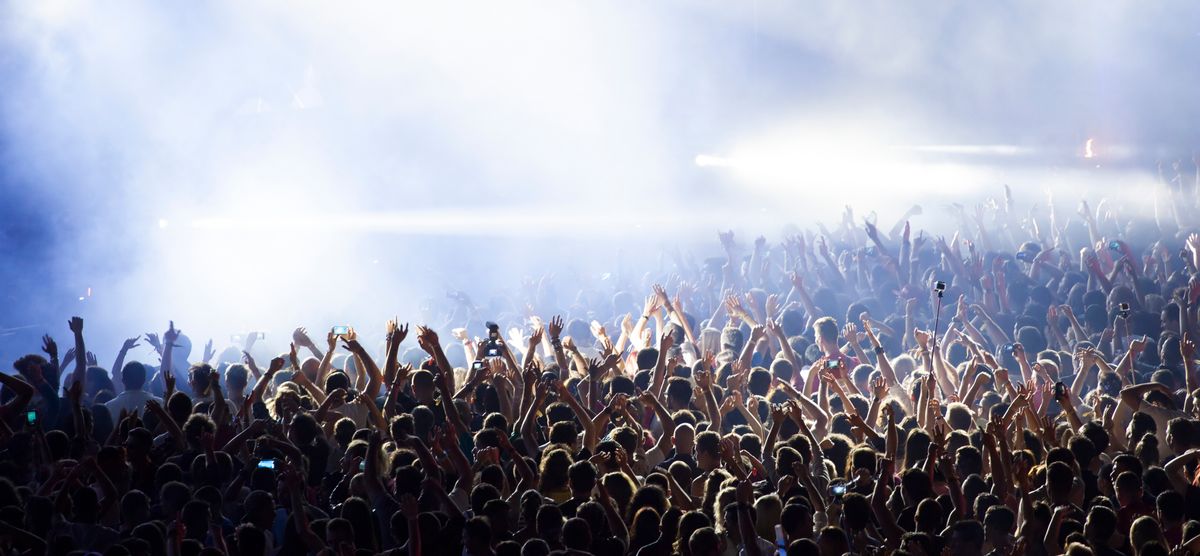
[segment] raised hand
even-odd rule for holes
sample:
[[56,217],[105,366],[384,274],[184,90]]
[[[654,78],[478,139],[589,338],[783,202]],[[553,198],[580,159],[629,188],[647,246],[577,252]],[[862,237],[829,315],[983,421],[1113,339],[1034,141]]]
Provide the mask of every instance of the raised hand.
[[556,341],[560,339],[564,326],[564,322],[561,316],[555,315],[549,321],[547,328],[551,341]]
[[652,285],[653,294],[658,298],[658,303],[663,307],[669,311],[672,310],[671,301],[664,287],[660,284],[657,283]]
[[[398,324],[398,319],[393,319],[386,322],[386,338],[389,343],[396,344],[402,343],[407,336],[409,331],[409,325],[406,323],[402,325]],[[465,329],[463,329],[461,339],[465,339]],[[451,334],[454,335],[454,330]]]
[[42,339],[43,343],[42,350],[53,360],[58,359],[58,346],[50,335],[46,334]]
[[606,327],[597,320],[592,320],[590,324],[590,330],[594,338],[598,340],[602,338],[607,336]]
[[672,335],[668,333],[664,332],[660,337],[659,342],[659,346],[658,348],[660,352],[665,352],[671,348],[674,344],[674,339]]
[[297,350],[297,345],[294,343],[290,343],[289,360],[291,364],[293,369],[298,370],[300,369],[300,367]]
[[83,324],[84,322],[82,318],[77,316],[73,316],[68,322],[69,329],[76,334],[81,334],[83,330]]
[[751,329],[750,340],[751,343],[755,343],[762,339],[766,336],[766,326],[762,324],[753,326]]
[[730,230],[725,232],[719,232],[718,234],[721,245],[727,253],[732,253],[736,247],[734,241],[734,232]]
[[530,349],[533,349],[540,345],[543,339],[544,335],[544,327],[537,327],[533,329],[533,330],[529,339],[529,343]]
[[140,335],[124,340],[121,350],[124,351],[128,351],[138,346]]
[[161,353],[163,349],[163,347],[158,335],[153,332],[148,332],[143,335],[146,337],[147,342],[156,352]]
[[418,326],[418,343],[421,348],[432,356],[436,353],[436,348],[440,346],[439,339],[437,333],[433,330],[424,326]]
[[95,354],[90,351],[86,351],[85,356],[86,362],[88,366],[94,366],[98,365],[98,360]]
[[169,370],[164,370],[162,374],[166,392],[175,392],[176,379],[173,372]]
[[1180,343],[1180,350],[1182,357],[1186,360],[1191,360],[1194,356],[1196,352],[1196,344],[1191,338],[1189,333],[1184,333],[1182,340]]
[[882,400],[887,395],[888,388],[886,380],[880,377],[872,381],[871,384],[872,391],[874,398]]
[[215,356],[215,352],[212,339],[209,339],[204,347],[203,356],[203,362],[208,363]]
[[179,329],[175,329],[173,321],[169,321],[169,328],[163,335],[163,341],[165,345],[176,346],[175,342],[178,338],[182,331]]
[[292,338],[293,343],[298,346],[314,348],[315,345],[304,327],[298,327],[293,331]]

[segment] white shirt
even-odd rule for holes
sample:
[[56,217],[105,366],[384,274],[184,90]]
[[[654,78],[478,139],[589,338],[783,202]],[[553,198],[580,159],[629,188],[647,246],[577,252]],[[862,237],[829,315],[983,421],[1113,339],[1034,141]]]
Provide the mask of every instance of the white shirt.
[[116,396],[115,398],[104,404],[110,412],[114,425],[118,423],[122,409],[127,413],[131,413],[137,411],[141,414],[145,414],[145,405],[147,401],[153,400],[161,404],[163,400],[146,391],[140,389],[136,390],[127,390]]

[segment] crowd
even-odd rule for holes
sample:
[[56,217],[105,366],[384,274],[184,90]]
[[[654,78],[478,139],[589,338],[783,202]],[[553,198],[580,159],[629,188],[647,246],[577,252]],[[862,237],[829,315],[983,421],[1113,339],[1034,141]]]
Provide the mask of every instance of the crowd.
[[[1186,220],[1197,215],[1195,192],[1177,179],[1174,194],[1153,219],[1129,217],[1116,205],[1018,212],[1010,193],[975,209],[956,208],[957,232],[947,239],[910,230],[916,206],[891,228],[847,210],[839,225],[768,241],[719,234],[723,255],[702,260],[676,253],[668,270],[604,287],[535,279],[487,309],[456,292],[424,327],[390,321],[373,331],[336,325],[313,340],[303,327],[282,342],[251,331],[219,354],[210,341],[198,358],[176,324],[123,342],[110,369],[98,365],[80,318],[71,318],[65,353],[49,334],[0,377],[0,548],[5,554],[216,555],[336,554],[527,556],[570,554],[662,556],[1031,555],[1159,556],[1200,553],[1200,445],[1195,355],[1200,291],[1200,240]],[[142,341],[153,347],[152,361],[125,360]]]

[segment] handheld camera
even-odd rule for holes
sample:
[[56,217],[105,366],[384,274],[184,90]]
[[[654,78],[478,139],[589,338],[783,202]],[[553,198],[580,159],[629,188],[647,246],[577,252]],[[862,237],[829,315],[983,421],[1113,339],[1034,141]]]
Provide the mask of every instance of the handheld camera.
[[502,344],[498,324],[488,321],[486,325],[488,329],[488,339],[485,348],[485,355],[489,357],[499,357],[501,354]]
[[847,487],[845,483],[839,482],[835,482],[830,485],[830,492],[833,497],[836,501],[840,501],[847,491]]
[[1128,319],[1130,314],[1130,305],[1127,303],[1120,303],[1118,312],[1121,318]]

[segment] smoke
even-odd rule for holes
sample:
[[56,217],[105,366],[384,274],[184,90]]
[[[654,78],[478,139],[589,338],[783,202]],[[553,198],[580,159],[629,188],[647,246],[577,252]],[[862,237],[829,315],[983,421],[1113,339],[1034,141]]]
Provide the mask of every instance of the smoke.
[[[1064,199],[1113,190],[1107,183],[1152,183],[1152,161],[1185,156],[1196,138],[1196,6],[1188,3],[907,3],[683,2],[623,4],[559,2],[215,2],[183,4],[130,1],[48,0],[0,6],[0,146],[1,284],[9,310],[1,320],[0,356],[9,361],[44,330],[66,336],[60,322],[72,313],[87,316],[96,345],[105,346],[173,320],[198,339],[265,327],[278,338],[297,323],[316,329],[342,321],[373,327],[395,312],[411,320],[449,288],[485,297],[548,271],[585,281],[625,264],[624,280],[634,283],[663,247],[708,245],[716,228],[772,234],[788,223],[821,219],[846,203],[894,215],[916,200],[935,207],[949,199],[981,196],[1007,182],[1030,200],[1053,188]],[[726,167],[697,167],[697,154],[738,161]],[[1095,138],[1099,161],[1079,158],[1087,138]]]

